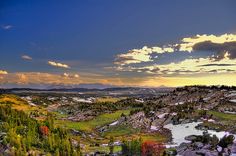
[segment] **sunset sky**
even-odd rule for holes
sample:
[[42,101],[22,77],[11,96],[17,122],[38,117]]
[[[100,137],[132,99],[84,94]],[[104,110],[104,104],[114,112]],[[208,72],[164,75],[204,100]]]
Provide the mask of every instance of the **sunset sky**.
[[236,85],[236,0],[230,0],[106,0],[0,0],[0,87],[26,87],[55,85],[60,84],[69,85],[98,83],[121,86],[146,86],[150,87],[167,86],[202,85]]

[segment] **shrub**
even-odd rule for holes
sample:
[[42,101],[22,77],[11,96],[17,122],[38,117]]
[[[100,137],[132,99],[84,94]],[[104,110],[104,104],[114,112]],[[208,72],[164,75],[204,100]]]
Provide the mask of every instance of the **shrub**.
[[41,134],[44,136],[48,136],[49,132],[49,128],[46,126],[40,126],[39,131],[40,129]]
[[144,143],[143,141],[142,148],[142,156],[160,156],[163,152],[165,148],[163,144],[157,142],[151,141],[145,141]]

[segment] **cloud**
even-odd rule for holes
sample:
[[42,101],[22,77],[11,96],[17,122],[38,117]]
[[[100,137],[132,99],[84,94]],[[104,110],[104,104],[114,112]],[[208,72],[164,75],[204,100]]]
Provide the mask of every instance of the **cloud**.
[[129,51],[126,53],[121,54],[117,55],[117,56],[115,60],[115,64],[118,64],[123,65],[136,63],[147,62],[154,61],[151,58],[151,54],[154,53],[161,54],[167,52],[174,52],[174,51],[173,47],[152,47],[150,48],[146,46],[145,46],[141,49],[133,49]]
[[223,63],[225,64],[209,64],[199,65],[203,67],[206,66],[236,66],[236,64],[227,64]]
[[218,43],[214,43],[210,41],[204,41],[206,42],[201,42],[196,44],[192,47],[194,51],[215,51],[216,53],[216,54],[215,58],[220,59],[222,59],[223,58],[225,54],[229,56],[228,57],[232,59],[236,58],[236,41],[232,42]]
[[186,76],[187,77],[195,75],[207,75],[216,73],[221,74],[223,73],[228,74],[236,73],[236,34],[210,35],[205,35],[197,35],[190,37],[184,38],[178,43],[172,44],[168,44],[161,47],[149,47],[145,46],[140,49],[135,49],[131,50],[126,53],[118,54],[115,59],[113,69],[120,72],[128,72],[133,74],[138,73],[143,76],[154,75],[166,77]]
[[70,78],[79,78],[80,77],[79,74],[75,74],[63,73],[63,77]]
[[0,75],[4,75],[8,74],[8,72],[4,70],[0,70]]
[[69,74],[67,73],[63,73],[64,78],[65,77],[69,77]]
[[162,55],[167,53],[180,52],[188,52],[207,51],[215,52],[215,58],[222,59],[226,53],[229,54],[229,58],[233,60],[236,56],[236,34],[232,34],[214,35],[209,35],[203,34],[205,35],[197,35],[190,37],[184,38],[178,43],[172,44],[168,44],[161,47],[157,46],[151,47],[144,46],[143,48],[139,49],[132,49],[125,53],[118,54],[115,59],[114,64],[121,66],[124,66],[132,64],[138,64],[148,62],[152,62],[158,58],[157,54],[158,55]]
[[80,76],[79,74],[71,73],[60,73],[56,74],[56,73],[35,72],[17,72],[15,73],[10,73],[6,75],[0,75],[0,86],[14,86],[18,85],[23,86],[28,86],[36,84],[43,86],[46,85],[77,85],[83,83],[89,84],[96,83],[107,84],[124,85],[130,83],[134,84],[142,80],[139,78],[135,78],[129,79],[123,78],[99,76],[99,77],[91,73],[91,74],[87,73]]
[[189,58],[182,61],[176,62],[178,63],[160,64],[154,64],[142,66],[121,66],[115,69],[119,71],[133,72],[142,73],[144,72],[148,74],[153,74],[161,76],[170,76],[183,75],[204,74],[208,74],[210,71],[212,74],[213,70],[216,73],[231,73],[236,71],[236,59],[231,59],[226,55],[223,59],[219,60],[207,57],[208,58]]
[[206,85],[236,85],[235,77],[236,75],[233,71],[229,71],[232,73],[214,73],[217,71],[211,71],[213,75],[203,75],[190,77],[176,76],[174,77],[151,75],[143,77],[141,76],[137,77],[133,76],[129,77],[119,77],[115,76],[113,77],[109,76],[109,77],[102,76],[96,77],[98,76],[87,76],[91,74],[82,75],[78,78],[74,77],[75,74],[71,73],[66,73],[72,76],[64,77],[63,74],[48,73],[34,72],[21,72],[11,73],[4,75],[0,75],[0,87],[8,87],[17,86],[24,87],[39,86],[44,87],[48,85],[71,85],[69,86],[77,85],[83,83],[97,83],[113,85],[126,86],[149,86],[149,87],[165,85],[166,86],[174,86],[193,85],[197,84]]
[[48,64],[52,66],[64,68],[70,68],[70,66],[66,64],[61,63],[52,61],[48,61]]
[[32,57],[31,57],[27,55],[22,55],[21,58],[25,60],[32,60]]
[[146,47],[141,48],[143,49],[135,49],[131,50],[126,53],[117,55],[117,57],[115,61],[115,64],[125,65],[126,64],[138,63],[151,61],[150,55],[148,55],[152,52]]
[[1,28],[5,30],[8,30],[12,28],[14,26],[10,25],[2,25]]
[[75,78],[79,78],[80,76],[77,74],[74,75]]
[[34,72],[18,72],[14,73],[10,73],[2,76],[1,80],[0,78],[0,83],[3,84],[77,84],[81,83],[81,80],[78,78],[73,77],[75,76],[69,76],[69,74],[56,74],[52,73]]
[[217,35],[219,36],[215,35],[209,35],[203,34],[205,35],[198,35],[191,37],[184,38],[182,39],[182,43],[179,44],[179,50],[182,51],[186,51],[191,52],[195,49],[193,47],[197,44],[207,42],[209,42],[217,44],[223,44],[229,42],[236,42],[236,34],[229,34]]

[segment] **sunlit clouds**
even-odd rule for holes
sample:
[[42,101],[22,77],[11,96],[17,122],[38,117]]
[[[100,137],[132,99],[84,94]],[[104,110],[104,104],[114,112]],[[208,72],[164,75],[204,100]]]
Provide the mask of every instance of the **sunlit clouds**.
[[0,70],[0,75],[4,75],[8,74],[8,72],[4,70]]
[[153,53],[157,53],[161,54],[167,52],[174,52],[174,49],[171,47],[153,47],[149,48],[146,46],[145,46],[141,49],[133,49],[129,51],[126,53],[121,54],[117,55],[115,62],[115,64],[122,65],[145,62],[153,61],[150,55]]
[[67,60],[62,60],[62,62],[66,62],[69,64],[54,61],[38,60],[28,55],[22,55],[20,59],[29,60],[33,60],[29,63],[40,63],[44,65],[47,64],[51,66],[64,69],[65,70],[57,70],[53,73],[48,71],[40,72],[35,71],[21,72],[10,72],[4,70],[0,70],[0,84],[52,84],[75,85],[83,83],[97,83],[121,86],[163,86],[179,86],[200,84],[203,85],[236,85],[236,81],[232,78],[236,76],[236,35],[232,34],[214,35],[196,35],[195,36],[182,38],[179,42],[173,43],[168,43],[162,46],[156,46],[152,47],[144,46],[140,49],[132,49],[124,53],[116,54],[113,64],[89,71],[84,69],[80,72],[81,67],[76,66],[78,62]]
[[75,78],[79,78],[79,75],[77,74],[74,75]]
[[4,75],[0,81],[0,83],[5,84],[78,84],[81,82],[80,79],[73,77],[75,76],[70,76],[66,74],[65,75],[49,73],[33,72],[17,72],[15,73],[10,73],[6,75]]
[[72,78],[79,78],[80,77],[79,74],[75,74],[63,73],[63,75],[62,73],[63,77]]
[[227,58],[222,59],[218,61],[213,60],[209,58],[200,58],[196,59],[187,59],[183,61],[177,63],[173,63],[161,65],[154,65],[142,67],[124,67],[119,70],[126,71],[128,71],[133,72],[131,71],[141,72],[145,72],[150,74],[154,74],[163,76],[167,76],[186,75],[201,74],[220,73],[236,73],[236,60],[231,60]]
[[66,64],[61,63],[52,61],[48,61],[48,64],[55,67],[66,68],[70,68],[70,66]]
[[135,64],[145,62],[153,62],[157,56],[152,55],[159,54],[178,52],[187,52],[208,51],[214,51],[215,55],[210,57],[214,57],[219,59],[223,58],[223,57],[226,52],[233,58],[235,57],[236,53],[236,35],[234,34],[213,35],[209,35],[203,34],[205,35],[195,35],[197,36],[183,38],[180,43],[173,44],[169,44],[165,45],[162,47],[154,46],[156,47],[150,47],[144,46],[143,48],[139,49],[132,49],[125,53],[119,54],[117,56],[114,63],[117,65],[123,66],[131,64]]
[[217,36],[215,35],[209,35],[203,34],[205,35],[197,35],[193,37],[189,37],[185,38],[182,39],[182,43],[180,44],[179,45],[179,50],[181,51],[185,51],[192,52],[194,50],[194,46],[195,46],[200,43],[209,42],[213,43],[214,44],[222,44],[228,42],[236,42],[236,35],[234,34],[225,34]]
[[78,76],[79,78],[74,75],[76,74],[71,73],[66,76],[66,74],[41,73],[39,72],[20,72],[18,73],[9,73],[4,75],[0,75],[0,86],[4,86],[4,84],[14,84],[22,86],[27,86],[35,84],[39,84],[44,86],[59,85],[71,85],[75,86],[79,84],[95,84],[93,83],[107,84],[117,86],[135,86],[150,87],[167,86],[171,87],[189,85],[197,85],[195,84],[204,85],[236,85],[235,79],[236,75],[235,73],[215,73],[208,75],[200,75],[192,77],[178,76],[171,77],[165,76],[159,76],[151,75],[143,77],[144,76],[136,77],[135,76],[129,77],[117,77],[95,76],[90,77],[86,74]]
[[[53,73],[31,72],[14,72],[16,73],[11,73],[4,75],[0,76],[0,85],[8,84],[27,85],[33,84],[50,85],[70,85],[89,84],[96,83],[107,84],[124,86],[129,85],[136,85],[135,82],[143,81],[141,80],[143,79],[139,79],[133,78],[135,79],[130,79],[114,77],[105,77],[105,76],[86,73],[84,73],[80,75],[76,73],[65,73],[61,74]],[[132,80],[136,79],[136,81]]]
[[[169,45],[162,48],[158,47],[150,47],[152,48],[145,47],[141,49],[135,49],[131,50],[126,53],[117,55],[115,62],[115,69],[121,72],[142,73],[146,73],[146,75],[155,75],[164,77],[169,76],[177,77],[178,76],[184,76],[189,77],[195,75],[207,75],[215,73],[220,73],[229,74],[236,73],[236,35],[232,34],[225,34],[223,35],[198,35],[191,37],[183,38],[180,43]],[[174,53],[175,57],[167,58],[171,56],[166,54],[169,53]],[[180,60],[175,60],[178,56],[182,56]],[[193,55],[196,53],[200,53],[200,51],[202,55]],[[165,61],[161,60],[165,58]]]

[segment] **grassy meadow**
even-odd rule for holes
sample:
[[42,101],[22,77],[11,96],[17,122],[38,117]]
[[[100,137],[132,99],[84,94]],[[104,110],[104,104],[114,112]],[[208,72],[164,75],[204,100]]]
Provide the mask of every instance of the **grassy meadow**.
[[88,121],[77,122],[61,120],[57,120],[56,123],[57,125],[64,126],[68,128],[77,129],[75,130],[80,130],[88,132],[92,132],[95,128],[109,124],[113,122],[118,119],[121,115],[122,113],[129,116],[130,110],[119,110],[113,113],[107,113],[100,115],[93,119]]

